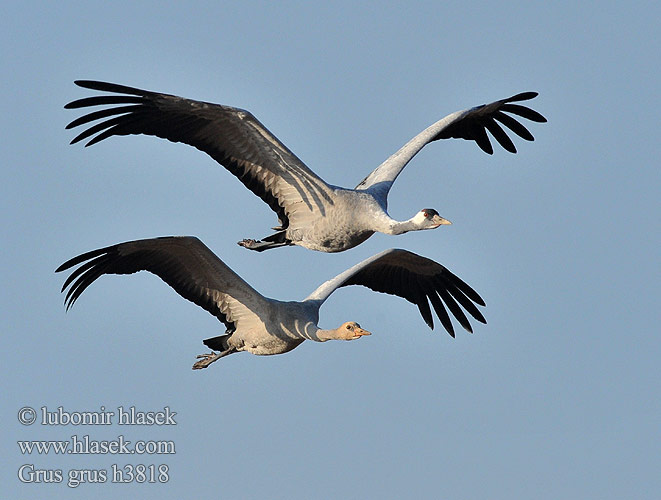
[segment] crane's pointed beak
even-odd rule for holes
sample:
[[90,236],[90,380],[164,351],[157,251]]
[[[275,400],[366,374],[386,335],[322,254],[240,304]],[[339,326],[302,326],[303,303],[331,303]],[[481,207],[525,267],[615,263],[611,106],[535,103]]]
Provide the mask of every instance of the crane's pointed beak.
[[354,330],[354,334],[356,338],[358,338],[362,336],[367,336],[371,335],[371,332],[368,331],[361,328],[355,328]]
[[436,225],[437,227],[441,225],[450,225],[453,223],[452,222],[444,218],[439,215],[434,215],[433,219],[432,220]]

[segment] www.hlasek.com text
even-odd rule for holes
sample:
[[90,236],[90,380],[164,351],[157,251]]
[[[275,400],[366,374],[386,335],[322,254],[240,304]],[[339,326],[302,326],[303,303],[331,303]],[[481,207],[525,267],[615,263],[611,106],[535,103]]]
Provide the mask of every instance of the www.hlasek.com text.
[[96,440],[87,435],[82,436],[72,435],[70,440],[22,440],[17,442],[20,450],[23,455],[35,453],[41,455],[52,453],[57,455],[96,454],[134,454],[143,455],[166,454],[175,454],[175,443],[171,440],[140,440],[133,442],[125,439],[123,435],[119,435],[115,440]]

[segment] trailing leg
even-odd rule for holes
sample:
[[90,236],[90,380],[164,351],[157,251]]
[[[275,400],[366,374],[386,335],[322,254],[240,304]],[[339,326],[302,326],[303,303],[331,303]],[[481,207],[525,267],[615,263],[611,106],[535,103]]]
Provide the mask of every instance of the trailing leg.
[[268,249],[292,245],[292,242],[286,238],[286,231],[282,230],[270,236],[266,237],[259,241],[252,239],[245,239],[238,242],[238,245],[248,249],[260,252]]

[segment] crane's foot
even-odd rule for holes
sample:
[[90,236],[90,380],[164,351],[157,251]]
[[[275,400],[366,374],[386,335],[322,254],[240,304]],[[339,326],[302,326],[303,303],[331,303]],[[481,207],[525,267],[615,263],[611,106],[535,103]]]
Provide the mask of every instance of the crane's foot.
[[253,239],[244,239],[240,241],[239,240],[238,245],[248,249],[252,249],[256,247],[260,246],[258,241]]
[[259,252],[273,248],[289,245],[291,244],[288,240],[285,242],[274,242],[263,240],[245,239],[238,242],[238,245],[250,250],[253,250]]
[[198,355],[196,359],[200,359],[199,361],[195,362],[192,368],[193,370],[207,368],[210,364],[216,361],[222,357],[222,353],[218,353],[210,352],[212,353]]
[[261,240],[248,239],[244,239],[238,242],[238,245],[248,249],[260,252],[268,249],[291,245],[293,244],[291,240],[287,239],[286,234],[286,230],[281,230],[276,233],[266,237]]

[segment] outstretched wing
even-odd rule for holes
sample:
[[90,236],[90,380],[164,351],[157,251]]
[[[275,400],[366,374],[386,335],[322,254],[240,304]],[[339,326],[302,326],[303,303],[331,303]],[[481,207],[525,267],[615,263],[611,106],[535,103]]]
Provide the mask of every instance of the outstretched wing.
[[330,203],[329,186],[313,172],[249,112],[241,109],[178,97],[105,82],[81,80],[75,82],[77,86],[113,94],[84,98],[68,103],[64,108],[71,109],[110,106],[81,116],[67,125],[69,129],[101,120],[83,131],[72,140],[71,145],[90,137],[86,147],[112,136],[146,134],[190,145],[206,153],[236,176],[245,186],[269,205],[277,214],[284,229],[288,226],[288,214],[294,205],[297,210],[318,210],[324,213],[324,206]]
[[341,287],[352,285],[363,285],[375,291],[399,296],[418,306],[421,315],[430,328],[434,328],[432,315],[429,305],[430,301],[439,319],[450,335],[454,337],[454,329],[446,308],[450,311],[463,328],[472,333],[472,327],[462,308],[479,322],[486,323],[485,319],[475,305],[485,306],[485,302],[472,288],[442,265],[434,261],[405,250],[397,249],[390,249],[373,256],[354,266],[318,287],[306,300],[323,303],[333,291]]
[[62,293],[68,288],[65,300],[67,310],[72,306],[88,286],[103,274],[130,274],[144,270],[159,276],[180,295],[206,310],[223,322],[231,333],[240,322],[259,321],[258,313],[267,311],[268,301],[235,273],[196,237],[164,237],[132,241],[91,251],[70,259],[59,267],[55,272],[61,272],[79,265],[67,278],[62,288]]
[[440,139],[457,138],[474,141],[486,153],[493,154],[493,148],[487,134],[487,130],[505,150],[516,154],[515,146],[501,125],[509,129],[524,140],[533,141],[534,137],[522,124],[510,115],[515,115],[536,122],[542,123],[548,121],[541,114],[528,107],[514,103],[532,99],[538,95],[536,92],[524,92],[511,97],[451,114],[430,126],[412,139],[359,183],[356,189],[366,189],[376,186],[380,193],[383,189],[387,193],[395,179],[412,158],[427,144]]

